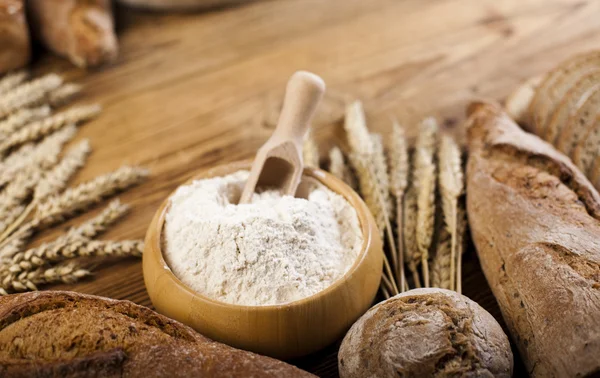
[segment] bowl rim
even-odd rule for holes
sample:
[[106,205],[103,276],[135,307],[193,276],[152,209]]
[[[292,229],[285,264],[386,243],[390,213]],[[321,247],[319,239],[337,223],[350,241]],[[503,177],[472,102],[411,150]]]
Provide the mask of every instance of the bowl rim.
[[[213,306],[224,307],[241,311],[268,312],[275,310],[280,310],[303,306],[329,295],[338,289],[355,274],[359,267],[366,259],[374,241],[373,230],[378,230],[370,213],[365,203],[355,190],[338,178],[322,169],[305,166],[302,175],[313,178],[330,190],[345,198],[355,210],[363,236],[363,241],[360,251],[351,267],[331,285],[322,290],[307,297],[290,302],[271,305],[246,305],[230,303],[217,300],[195,291],[182,282],[172,270],[165,258],[162,246],[162,238],[166,214],[169,208],[170,200],[179,188],[201,179],[216,177],[215,173],[223,170],[227,167],[230,174],[242,170],[249,170],[252,160],[242,160],[222,164],[196,172],[188,179],[171,192],[162,203],[158,211],[160,215],[153,231],[160,233],[154,240],[154,244],[162,271],[192,298],[196,298],[209,303]],[[341,193],[328,185],[326,181],[332,181],[340,187],[347,189],[346,193]],[[157,278],[157,282],[161,279]]]

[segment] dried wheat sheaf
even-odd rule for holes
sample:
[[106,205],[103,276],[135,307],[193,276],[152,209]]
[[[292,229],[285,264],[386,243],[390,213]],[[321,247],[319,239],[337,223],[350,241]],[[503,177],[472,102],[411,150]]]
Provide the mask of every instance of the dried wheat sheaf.
[[52,73],[29,81],[27,72],[16,72],[0,77],[0,294],[36,290],[41,285],[53,283],[73,283],[91,274],[86,265],[92,259],[111,257],[141,256],[144,243],[140,240],[112,241],[98,240],[97,237],[124,216],[129,208],[115,199],[98,215],[74,227],[55,239],[35,247],[29,247],[38,231],[58,225],[88,210],[106,198],[142,182],[149,173],[142,168],[126,166],[67,189],[69,182],[84,165],[91,149],[89,140],[81,140],[65,150],[65,146],[76,136],[77,126],[97,116],[100,111],[99,105],[85,105],[73,106],[65,110],[57,109],[69,103],[82,89],[80,85],[64,82],[60,76]]

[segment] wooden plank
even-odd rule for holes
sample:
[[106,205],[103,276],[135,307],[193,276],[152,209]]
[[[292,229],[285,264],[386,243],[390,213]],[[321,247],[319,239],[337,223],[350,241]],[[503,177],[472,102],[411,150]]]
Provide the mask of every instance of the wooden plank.
[[[358,98],[364,101],[371,129],[387,133],[391,114],[410,128],[419,118],[433,113],[459,132],[466,102],[475,97],[502,99],[520,80],[549,69],[566,56],[600,46],[600,2],[561,0],[434,0],[430,1],[410,0],[291,0],[267,1],[205,13],[160,15],[121,8],[117,11],[121,51],[118,63],[95,72],[84,72],[59,59],[44,55],[36,65],[36,72],[57,71],[86,86],[84,98],[79,102],[98,101],[104,105],[103,116],[83,127],[79,136],[91,139],[94,152],[77,181],[85,180],[126,163],[142,164],[153,169],[150,181],[122,196],[122,201],[133,204],[133,213],[106,238],[142,238],[155,209],[168,194],[198,170],[222,163],[250,157],[269,135],[286,80],[297,69],[309,69],[323,76],[329,86],[325,104],[327,114],[320,115],[315,125],[323,155],[339,133],[344,100]],[[129,260],[102,264],[91,281],[54,287],[130,300],[143,305],[151,305],[144,288],[140,261]],[[465,292],[500,319],[500,313],[479,268],[474,251],[468,252],[465,264]],[[320,375],[330,377],[337,376],[336,345],[322,352],[294,362]],[[517,360],[517,377],[524,373]]]

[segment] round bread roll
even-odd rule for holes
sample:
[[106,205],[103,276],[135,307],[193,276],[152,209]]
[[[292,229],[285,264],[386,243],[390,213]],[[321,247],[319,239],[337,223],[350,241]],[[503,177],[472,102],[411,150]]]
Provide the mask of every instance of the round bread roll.
[[252,1],[253,0],[119,0],[120,3],[136,7],[158,10],[191,10],[214,7],[219,6]]
[[343,340],[338,357],[339,370],[341,378],[390,377],[512,377],[513,357],[507,337],[495,319],[475,302],[464,296],[449,290],[434,288],[426,289],[415,289],[395,296],[373,307],[354,324]]

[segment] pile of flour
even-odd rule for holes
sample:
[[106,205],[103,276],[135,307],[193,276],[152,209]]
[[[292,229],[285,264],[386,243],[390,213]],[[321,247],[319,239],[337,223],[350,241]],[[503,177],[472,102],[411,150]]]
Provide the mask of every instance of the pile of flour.
[[165,223],[163,236],[166,259],[174,274],[189,287],[204,295],[223,302],[245,305],[270,305],[286,303],[310,296],[326,288],[343,275],[353,264],[362,246],[363,238],[356,212],[343,197],[320,185],[313,189],[306,200],[282,195],[275,191],[267,191],[253,196],[252,204],[235,205],[249,172],[240,171],[228,176],[199,180],[178,189],[172,197]]

